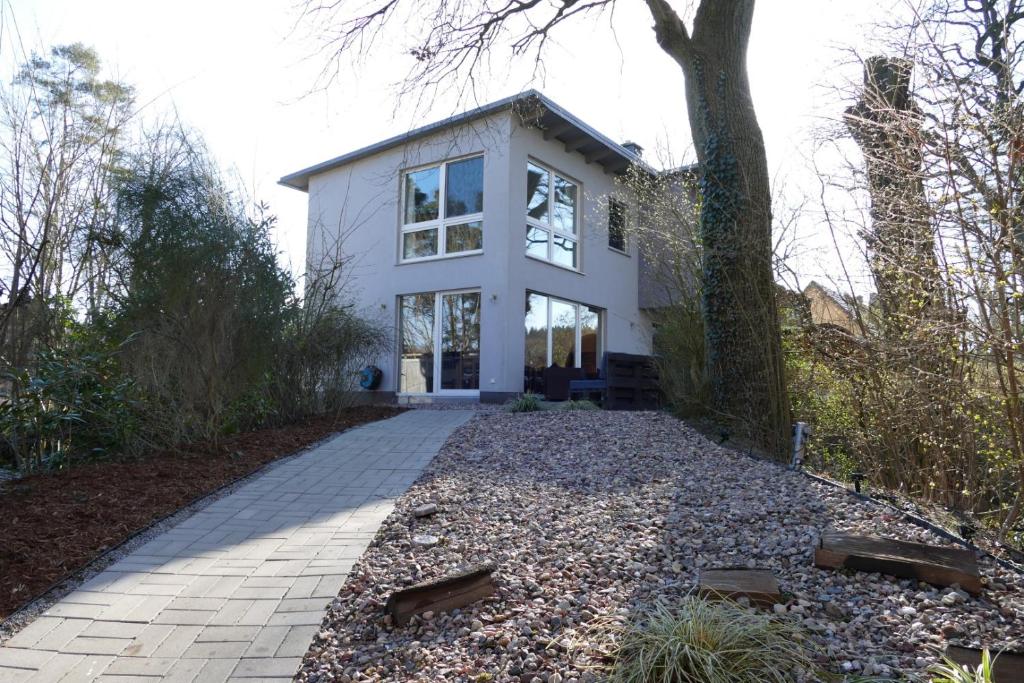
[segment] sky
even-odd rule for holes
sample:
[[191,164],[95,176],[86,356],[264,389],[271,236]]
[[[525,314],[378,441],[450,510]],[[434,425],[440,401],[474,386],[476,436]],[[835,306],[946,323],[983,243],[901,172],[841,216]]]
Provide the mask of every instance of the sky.
[[[285,174],[444,117],[474,104],[450,95],[418,108],[397,99],[395,86],[411,65],[401,25],[395,24],[371,53],[355,64],[346,64],[327,85],[318,78],[328,61],[315,25],[301,20],[298,0],[177,0],[172,3],[130,0],[3,0],[3,23],[0,34],[0,73],[7,74],[27,53],[77,41],[97,49],[107,72],[136,87],[142,120],[156,120],[171,113],[201,134],[221,167],[236,175],[254,199],[266,202],[280,219],[275,236],[283,258],[295,272],[301,272],[305,241],[306,194],[276,184]],[[612,139],[637,141],[649,157],[692,160],[681,70],[655,43],[648,10],[640,0],[619,0],[614,15],[570,24],[558,31],[545,54],[543,74],[536,74],[524,63],[483,80],[475,95],[481,103],[534,87]],[[842,112],[834,88],[860,79],[860,67],[850,62],[845,48],[863,46],[872,19],[884,16],[893,0],[759,0],[755,10],[748,65],[755,105],[765,137],[770,171],[795,205],[803,194],[816,195],[818,184],[810,170],[814,132]],[[838,272],[831,239],[823,232],[817,212],[809,208],[799,222],[797,264],[805,285],[810,278],[827,279]]]

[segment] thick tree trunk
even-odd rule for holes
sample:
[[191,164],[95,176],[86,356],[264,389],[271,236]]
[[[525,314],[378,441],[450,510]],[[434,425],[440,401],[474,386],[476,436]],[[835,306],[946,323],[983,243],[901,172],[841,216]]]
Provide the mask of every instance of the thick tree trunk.
[[696,12],[692,36],[664,0],[646,0],[653,14],[659,43],[680,65],[684,72],[689,120],[701,171],[701,236],[704,255],[703,300],[707,359],[713,411],[743,430],[773,456],[783,457],[788,448],[790,430],[772,260],[770,185],[764,144],[751,97],[746,66],[746,59],[754,5],[754,0],[702,0]]
[[865,63],[863,93],[860,101],[845,112],[846,124],[860,147],[865,159],[871,203],[872,227],[863,234],[871,259],[871,269],[876,286],[885,334],[889,341],[905,345],[924,322],[943,317],[943,304],[934,237],[922,177],[923,158],[921,124],[922,116],[909,90],[913,66],[908,60],[873,57]]

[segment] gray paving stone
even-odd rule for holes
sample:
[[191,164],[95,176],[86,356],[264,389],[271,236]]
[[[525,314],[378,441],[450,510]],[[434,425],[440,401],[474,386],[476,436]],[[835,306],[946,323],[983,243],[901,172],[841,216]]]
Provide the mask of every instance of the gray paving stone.
[[276,610],[278,613],[287,612],[314,611],[325,612],[331,602],[331,598],[321,597],[315,598],[287,599],[281,601]]
[[261,626],[267,624],[269,619],[274,613],[280,601],[278,600],[254,600],[252,604],[238,620],[238,625],[250,625]]
[[319,630],[319,625],[299,625],[291,627],[288,634],[275,654],[276,657],[302,657],[309,649],[314,637]]
[[194,681],[198,683],[222,683],[227,680],[231,673],[237,667],[237,661],[230,659],[214,659],[210,660],[182,660],[175,666],[182,667],[187,663],[194,663],[202,666],[190,679],[179,676],[177,671],[173,669],[164,679],[162,683],[190,683]]
[[65,621],[64,618],[40,616],[10,639],[6,643],[6,647],[23,648],[32,647],[44,636],[57,626]]
[[292,627],[286,626],[268,626],[261,629],[258,635],[251,643],[242,656],[248,658],[273,657],[284,640]]
[[133,639],[139,636],[146,626],[145,624],[132,622],[93,621],[82,631],[81,635],[86,636],[104,638],[126,638]]
[[80,636],[73,639],[61,648],[63,653],[70,653],[104,655],[117,655],[123,650],[132,642],[132,638],[103,638]]
[[33,648],[39,650],[47,650],[58,651],[65,647],[70,641],[82,633],[93,621],[86,619],[65,619],[58,625],[47,633],[34,644]]
[[153,623],[162,624],[187,625],[197,625],[202,626],[207,624],[216,613],[214,610],[178,610],[164,609],[153,619]]
[[180,658],[189,645],[193,644],[203,628],[199,626],[176,626],[171,632],[160,644],[153,652],[153,656],[162,657],[169,657]]
[[0,648],[0,683],[106,681],[200,683],[287,681],[295,674],[325,615],[354,564],[394,506],[394,500],[418,475],[452,430],[472,415],[464,411],[445,411],[427,415],[411,411],[390,420],[351,430],[299,457],[283,462],[149,542],[79,587]]
[[78,659],[77,663],[72,666],[62,677],[58,679],[61,683],[87,683],[96,680],[114,659],[114,657],[105,655],[66,655]]
[[318,625],[322,623],[324,616],[324,610],[317,610],[315,611],[287,612],[274,613],[269,619],[268,624],[273,626],[282,625]]
[[57,653],[51,651],[5,648],[0,648],[0,666],[5,667],[36,670]]
[[157,649],[175,630],[176,626],[148,624],[143,626],[142,632],[120,653],[124,656],[141,657],[151,657]]
[[208,626],[203,628],[195,640],[198,642],[216,642],[239,641],[250,642],[256,638],[260,632],[260,628],[256,626]]
[[296,673],[301,662],[301,657],[281,658],[260,658],[242,659],[232,674],[232,678],[280,677],[284,676],[291,677]]
[[127,675],[150,676],[161,676],[167,673],[179,658],[153,657],[144,658],[138,657],[118,657],[110,664],[104,672],[105,675]]

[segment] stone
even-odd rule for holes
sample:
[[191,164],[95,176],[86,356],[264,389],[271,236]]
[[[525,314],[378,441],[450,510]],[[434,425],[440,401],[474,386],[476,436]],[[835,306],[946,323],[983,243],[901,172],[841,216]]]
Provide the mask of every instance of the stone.
[[416,507],[413,511],[415,518],[423,518],[431,516],[438,512],[438,507],[436,503],[428,503]]
[[420,548],[430,548],[436,546],[440,542],[440,538],[437,536],[429,534],[419,534],[413,536],[411,540],[413,546]]

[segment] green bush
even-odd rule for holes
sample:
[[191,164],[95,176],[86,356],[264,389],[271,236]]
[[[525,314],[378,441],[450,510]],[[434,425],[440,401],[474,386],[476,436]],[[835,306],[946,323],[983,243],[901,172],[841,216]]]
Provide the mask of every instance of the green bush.
[[539,397],[535,394],[530,393],[526,393],[507,404],[506,409],[510,412],[516,413],[525,412],[533,412],[541,410]]
[[135,335],[124,355],[126,368],[155,403],[153,428],[162,432],[169,443],[197,438],[214,439],[226,432],[260,423],[269,408],[262,407],[258,397],[272,367],[292,294],[292,278],[278,266],[270,234],[274,219],[261,213],[252,218],[226,187],[202,150],[182,134],[167,138],[157,152],[137,158],[118,186],[118,217],[126,237],[126,277],[112,327],[119,336]]
[[613,683],[789,683],[799,674],[813,669],[804,640],[804,635],[796,625],[728,602],[712,602],[691,596],[677,606],[657,605],[633,623],[620,627],[612,634],[616,641],[613,664],[609,679]]
[[0,431],[5,447],[21,471],[28,473],[42,469],[68,467],[75,456],[94,456],[130,450],[139,445],[140,429],[138,394],[134,382],[121,372],[117,358],[120,347],[111,347],[81,326],[68,333],[62,346],[54,349],[44,348],[36,353],[31,369],[7,373],[5,377],[10,383],[10,398],[0,404]]

